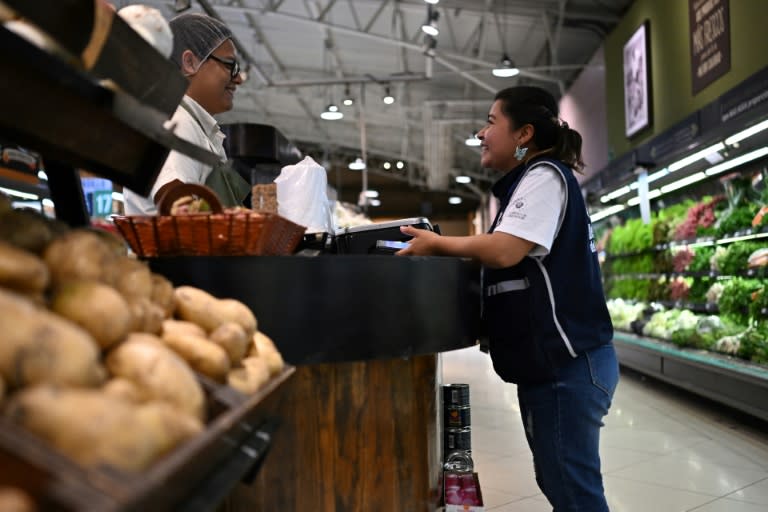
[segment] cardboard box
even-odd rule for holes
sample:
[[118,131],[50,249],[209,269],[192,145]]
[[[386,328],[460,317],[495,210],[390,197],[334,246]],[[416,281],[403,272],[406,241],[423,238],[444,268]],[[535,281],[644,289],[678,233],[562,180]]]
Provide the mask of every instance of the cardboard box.
[[457,473],[445,471],[443,475],[443,497],[445,505],[445,512],[483,512],[485,509],[479,482],[479,478],[477,473]]

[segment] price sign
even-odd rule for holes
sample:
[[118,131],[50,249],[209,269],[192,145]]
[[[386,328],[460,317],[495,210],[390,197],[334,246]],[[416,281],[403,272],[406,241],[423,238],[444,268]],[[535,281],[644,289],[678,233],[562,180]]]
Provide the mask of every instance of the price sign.
[[97,191],[92,193],[92,216],[97,217],[106,217],[112,213],[112,191]]

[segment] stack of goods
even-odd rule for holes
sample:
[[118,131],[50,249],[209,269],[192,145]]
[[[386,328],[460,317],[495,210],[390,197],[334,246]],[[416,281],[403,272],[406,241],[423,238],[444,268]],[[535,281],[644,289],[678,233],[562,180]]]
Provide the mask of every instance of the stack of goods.
[[444,433],[444,461],[448,460],[456,451],[471,455],[471,437],[469,391],[469,384],[450,384],[443,387]]
[[227,384],[244,393],[254,393],[271,377],[282,371],[283,362],[272,341],[258,331],[256,317],[243,303],[229,299],[216,299],[203,291],[188,287],[175,288],[167,279],[150,271],[146,264],[128,256],[123,242],[110,234],[88,229],[70,230],[37,214],[13,210],[0,197],[0,326],[0,389],[7,393],[0,392],[1,425],[26,429],[84,467],[107,465],[128,472],[140,472],[175,447],[203,431],[209,409],[207,392],[214,386]]
[[443,495],[446,511],[483,511],[483,503],[477,473],[473,472],[474,466],[471,456],[471,430],[469,384],[450,384],[442,386],[443,396],[444,459],[444,471],[443,475],[444,491]]

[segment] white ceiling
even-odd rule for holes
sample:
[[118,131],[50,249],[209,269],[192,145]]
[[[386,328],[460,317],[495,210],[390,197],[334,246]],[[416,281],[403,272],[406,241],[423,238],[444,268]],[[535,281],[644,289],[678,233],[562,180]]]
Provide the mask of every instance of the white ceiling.
[[[409,164],[406,176],[412,185],[441,190],[453,185],[452,173],[459,172],[488,176],[478,165],[479,152],[462,144],[469,134],[482,125],[495,90],[524,82],[546,87],[559,97],[580,72],[632,0],[441,0],[436,6],[440,31],[432,59],[425,55],[425,38],[420,28],[427,18],[428,3],[418,0],[192,0],[192,10],[216,14],[230,26],[243,49],[242,61],[252,61],[248,81],[239,89],[233,111],[221,116],[221,122],[250,122],[272,124],[306,152],[337,166],[362,153],[363,137],[370,170],[375,173],[384,159],[402,159]],[[341,103],[347,82],[357,101],[353,107],[342,107],[344,120],[324,122],[319,116],[329,102]],[[506,52],[522,70],[518,77],[502,79],[491,76],[491,70]],[[173,0],[113,1],[118,8],[137,2],[157,7],[170,19],[175,13]],[[381,100],[386,84],[398,101],[386,106]]]

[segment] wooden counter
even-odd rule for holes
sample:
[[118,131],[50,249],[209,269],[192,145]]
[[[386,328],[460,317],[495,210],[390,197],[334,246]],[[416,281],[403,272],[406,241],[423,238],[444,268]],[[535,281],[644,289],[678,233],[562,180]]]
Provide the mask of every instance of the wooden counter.
[[438,407],[437,353],[473,345],[479,331],[479,272],[476,264],[455,258],[406,258],[386,256],[324,256],[294,257],[181,257],[150,260],[150,266],[177,285],[186,284],[203,288],[218,296],[234,297],[249,306],[259,319],[259,328],[272,337],[288,362],[297,366],[295,377],[264,402],[265,414],[282,419],[265,462],[252,486],[240,486],[229,500],[229,511],[325,512],[434,511],[439,501],[437,488],[440,470],[441,446]]
[[282,422],[273,440],[272,447],[252,486],[240,485],[230,498],[227,510],[240,512],[273,511],[353,512],[400,511],[433,511],[439,500],[437,488],[440,468],[440,443],[438,427],[437,355],[424,355],[408,359],[311,365],[298,368],[294,377],[263,404],[266,413],[281,418]]

